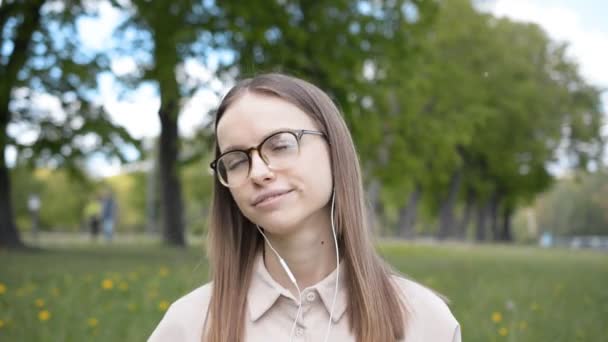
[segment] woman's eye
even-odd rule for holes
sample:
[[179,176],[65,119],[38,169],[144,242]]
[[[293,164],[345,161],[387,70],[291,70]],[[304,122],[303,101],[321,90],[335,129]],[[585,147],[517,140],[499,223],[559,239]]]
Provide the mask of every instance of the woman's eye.
[[286,149],[290,147],[290,144],[286,143],[280,143],[273,146],[273,151],[278,151]]
[[245,164],[245,160],[237,160],[239,161],[234,161],[229,163],[228,166],[228,170],[232,171],[244,165]]

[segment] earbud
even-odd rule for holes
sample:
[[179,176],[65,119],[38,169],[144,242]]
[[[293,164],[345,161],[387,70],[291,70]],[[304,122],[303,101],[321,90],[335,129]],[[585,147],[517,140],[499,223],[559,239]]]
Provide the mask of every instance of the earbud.
[[280,257],[279,256],[279,261],[282,266],[293,284],[297,286],[297,282],[294,275],[292,273],[284,260]]

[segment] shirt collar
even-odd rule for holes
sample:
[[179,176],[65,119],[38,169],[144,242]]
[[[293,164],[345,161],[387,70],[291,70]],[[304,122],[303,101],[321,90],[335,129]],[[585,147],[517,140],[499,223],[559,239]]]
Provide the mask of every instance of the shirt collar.
[[[249,308],[251,320],[255,322],[270,309],[281,296],[289,298],[297,302],[297,299],[286,289],[275,281],[269,273],[265,266],[261,252],[256,255],[253,273],[247,300]],[[334,296],[337,269],[315,285],[300,290],[307,291],[316,290],[321,298],[323,304],[329,314]],[[333,323],[337,323],[346,310],[347,304],[347,298],[344,275],[345,271],[343,261],[340,265],[339,287],[332,318]]]

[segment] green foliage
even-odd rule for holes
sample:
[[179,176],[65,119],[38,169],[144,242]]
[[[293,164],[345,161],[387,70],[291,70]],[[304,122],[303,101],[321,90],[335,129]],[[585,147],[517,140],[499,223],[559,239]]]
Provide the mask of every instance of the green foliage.
[[83,227],[84,219],[83,211],[87,203],[95,194],[95,188],[92,182],[79,178],[74,178],[64,169],[40,169],[32,170],[26,167],[19,167],[13,170],[12,178],[13,186],[13,201],[16,220],[20,225],[20,227],[29,229],[32,225],[32,220],[27,204],[29,196],[35,194],[40,197],[40,230],[78,231]]
[[[80,162],[94,152],[126,158],[123,147],[128,144],[138,148],[138,142],[132,138],[123,127],[113,125],[104,109],[94,98],[98,73],[110,70],[107,56],[86,51],[78,37],[75,24],[77,18],[95,16],[98,7],[85,4],[78,0],[53,1],[12,2],[2,9],[3,19],[2,25],[3,39],[14,43],[21,37],[27,44],[22,51],[14,51],[4,54],[8,49],[3,49],[1,87],[8,90],[10,97],[7,107],[0,108],[0,115],[15,126],[17,134],[2,142],[1,151],[9,144],[18,149],[20,159],[34,165],[62,165],[70,168],[72,172],[79,172]],[[39,11],[39,19],[19,25],[11,25],[35,11],[34,3],[42,4]],[[27,132],[37,132],[34,141],[22,139],[19,135]],[[12,64],[19,53],[23,54],[22,64]]]
[[[124,173],[101,180],[94,180],[84,177],[74,178],[64,169],[40,169],[32,170],[26,167],[19,167],[13,170],[13,202],[15,206],[16,219],[22,229],[29,229],[32,224],[27,202],[30,194],[36,194],[40,196],[42,206],[40,214],[41,229],[51,231],[75,231],[85,227],[88,219],[85,214],[85,206],[92,201],[98,200],[103,193],[110,190],[114,193],[118,208],[117,232],[146,232],[148,200],[152,201],[155,210],[158,216],[157,192],[148,199],[148,191],[153,190],[149,182],[156,182],[149,173],[139,171]],[[184,187],[186,224],[190,233],[200,234],[206,231],[206,227],[211,196],[211,190],[213,178],[208,169],[209,160],[194,159],[181,168],[181,176]]]
[[[434,217],[446,195],[453,175],[458,172],[464,172],[463,188],[473,193],[476,202],[481,206],[493,195],[498,197],[500,210],[509,210],[529,202],[551,184],[552,178],[547,167],[557,159],[562,147],[566,145],[569,158],[575,162],[569,167],[584,169],[600,161],[602,153],[600,90],[583,80],[575,63],[565,56],[565,45],[554,43],[537,25],[517,23],[478,12],[468,0],[442,1],[434,21],[425,34],[414,56],[407,60],[387,59],[382,63],[386,76],[378,79],[374,102],[383,114],[383,137],[378,148],[387,155],[385,162],[377,163],[375,175],[382,181],[384,209],[391,215],[404,206],[415,186],[421,186],[426,216]],[[461,201],[467,192],[461,191]]]
[[[384,64],[407,63],[413,58],[421,33],[433,17],[436,3],[427,1],[409,1],[375,2],[369,1],[327,0],[312,2],[299,1],[265,2],[263,7],[256,1],[244,3],[228,2],[222,4],[224,32],[219,34],[236,53],[235,61],[228,66],[228,72],[242,77],[262,72],[280,71],[302,77],[328,92],[342,109],[366,170],[372,175],[371,169],[382,166],[379,153],[384,133],[387,127],[386,114],[378,105],[380,98],[389,88],[378,82],[390,69]],[[409,20],[405,10],[406,7],[417,14],[416,18]]]
[[576,174],[572,177],[563,179],[556,183],[552,189],[538,198],[534,206],[539,230],[552,232],[558,235],[608,235],[608,174],[605,170],[591,174]]
[[[14,147],[18,154],[17,164],[27,163],[32,167],[65,167],[73,176],[82,177],[81,163],[93,153],[100,153],[117,156],[124,161],[127,147],[139,147],[138,142],[131,137],[125,129],[114,125],[110,120],[102,105],[96,101],[97,76],[102,72],[109,70],[109,62],[105,55],[88,52],[78,38],[76,24],[79,18],[95,15],[100,2],[73,0],[53,1],[49,0],[15,1],[7,0],[0,8],[0,34],[2,38],[2,48],[0,52],[0,196],[9,200],[0,202],[0,244],[20,245],[20,239],[13,219],[8,168],[4,153],[8,147]],[[43,214],[54,220],[54,213]]]
[[104,180],[110,187],[115,195],[118,210],[117,231],[131,232],[136,231],[141,232],[145,231],[146,219],[146,197],[148,188],[147,185],[149,178],[147,174],[143,172],[130,172],[111,177]]

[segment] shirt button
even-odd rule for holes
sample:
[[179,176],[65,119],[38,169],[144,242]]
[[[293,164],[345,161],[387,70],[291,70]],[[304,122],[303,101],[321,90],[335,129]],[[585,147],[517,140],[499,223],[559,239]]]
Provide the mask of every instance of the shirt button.
[[304,335],[304,329],[300,327],[297,327],[295,332],[296,336],[300,337]]
[[313,292],[309,292],[308,294],[307,292],[306,298],[308,302],[313,302],[316,298],[316,294]]

